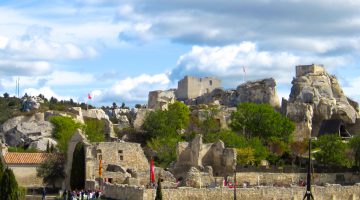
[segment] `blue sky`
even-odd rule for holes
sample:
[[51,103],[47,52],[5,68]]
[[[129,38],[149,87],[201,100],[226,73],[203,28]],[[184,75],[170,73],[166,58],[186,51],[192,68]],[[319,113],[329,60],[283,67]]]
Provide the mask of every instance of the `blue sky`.
[[21,93],[36,95],[41,93],[48,97],[54,96],[60,99],[72,99],[85,102],[88,92],[94,96],[91,103],[100,106],[114,102],[132,105],[136,103],[146,103],[149,90],[176,88],[177,81],[185,75],[204,76],[215,76],[221,79],[225,88],[235,88],[244,80],[242,66],[246,66],[246,80],[254,80],[271,77],[277,80],[279,97],[288,97],[296,64],[324,64],[328,72],[337,76],[346,94],[355,100],[360,101],[360,92],[357,88],[360,83],[359,53],[360,47],[360,1],[348,0],[337,1],[329,0],[312,1],[308,0],[196,0],[83,0],[67,1],[57,0],[47,1],[24,0],[20,1],[0,1],[0,94],[7,92],[14,95],[16,78],[20,78]]

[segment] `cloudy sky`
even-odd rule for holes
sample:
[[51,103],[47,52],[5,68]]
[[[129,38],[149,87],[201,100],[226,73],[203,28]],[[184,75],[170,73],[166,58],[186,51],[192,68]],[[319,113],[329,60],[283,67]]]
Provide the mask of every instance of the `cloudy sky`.
[[222,80],[224,88],[233,88],[242,83],[244,74],[242,66],[246,66],[246,80],[274,77],[278,84],[278,95],[287,98],[289,94],[295,66],[301,64],[324,64],[328,72],[337,76],[346,94],[358,101],[360,100],[360,66],[360,0],[320,0],[316,1],[304,0],[146,0],[86,0],[64,1],[60,0],[44,1],[32,0],[12,1],[2,0],[0,4],[0,94],[7,92],[14,96],[17,76],[20,80],[20,92],[35,95],[41,93],[48,97],[54,96],[60,99],[73,99],[77,101],[86,101],[88,92],[94,96],[92,104],[101,105],[124,102],[129,105],[146,102],[149,90],[174,88],[184,75],[203,76],[216,76]]

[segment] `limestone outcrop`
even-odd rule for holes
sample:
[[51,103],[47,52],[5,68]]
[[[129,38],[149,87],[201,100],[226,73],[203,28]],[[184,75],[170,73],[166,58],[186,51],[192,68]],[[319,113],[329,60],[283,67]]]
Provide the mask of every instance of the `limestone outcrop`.
[[329,75],[325,70],[323,66],[316,65],[302,65],[296,67],[296,76],[292,82],[293,86],[292,86],[288,101],[283,101],[282,110],[289,118],[296,122],[295,140],[302,140],[303,138],[307,138],[311,136],[317,136],[321,124],[324,120],[333,119],[339,119],[348,124],[354,124],[356,120],[359,116],[357,103],[346,97],[335,76]]
[[197,135],[190,143],[186,142],[179,142],[176,149],[177,160],[174,166],[171,170],[172,172],[177,178],[186,176],[186,172],[192,167],[203,169],[208,166],[212,167],[214,175],[217,176],[222,176],[229,175],[233,174],[234,169],[236,165],[236,153],[235,149],[231,148],[225,148],[224,144],[221,140],[215,143],[203,143],[202,139],[202,135]]
[[52,124],[45,120],[44,113],[37,113],[31,116],[20,116],[12,118],[8,120],[2,125],[1,130],[1,134],[4,139],[5,143],[11,146],[29,146],[39,150],[46,150],[47,143],[51,144],[56,145],[56,143],[52,138],[51,140],[52,135],[51,135],[54,128]]
[[24,97],[22,100],[22,110],[25,111],[35,110],[40,108],[40,103],[44,103],[44,100],[42,98],[38,97]]
[[249,81],[245,83],[238,86],[236,90],[238,95],[237,102],[240,103],[246,102],[263,103],[267,103],[271,105],[273,107],[280,107],[279,99],[277,95],[276,88],[276,83],[274,79],[272,78],[267,78],[269,79],[265,79],[257,81]]
[[164,91],[160,90],[155,90],[157,91],[150,91],[148,97],[148,108],[151,109],[158,109],[165,110],[167,109],[169,104],[174,103],[176,99],[175,94],[175,90],[168,90]]
[[229,107],[234,107],[241,103],[247,102],[260,103],[266,103],[270,105],[275,108],[279,108],[280,104],[276,90],[276,83],[273,78],[264,79],[255,81],[249,81],[238,86],[236,90],[225,90],[221,88],[217,88],[210,92],[198,97],[194,99],[189,99],[184,102],[190,105],[205,104],[217,103]]

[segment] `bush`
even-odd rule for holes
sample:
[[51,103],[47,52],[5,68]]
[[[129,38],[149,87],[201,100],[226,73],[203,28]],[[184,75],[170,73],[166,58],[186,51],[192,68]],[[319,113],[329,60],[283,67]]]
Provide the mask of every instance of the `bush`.
[[83,128],[83,126],[79,123],[75,122],[71,117],[61,116],[52,116],[50,120],[54,125],[55,127],[53,133],[53,137],[57,140],[58,144],[58,149],[63,153],[66,155],[67,151],[67,145],[69,141],[75,132],[77,128]]
[[314,141],[314,148],[320,148],[320,151],[314,154],[314,156],[317,162],[323,166],[338,167],[344,166],[349,167],[351,164],[351,160],[346,157],[347,144],[343,143],[340,137],[336,134],[327,134],[329,135],[324,135],[320,137],[319,137],[317,141]]
[[249,138],[254,137],[258,137],[266,144],[271,141],[282,141],[288,144],[291,140],[291,133],[294,131],[295,127],[294,123],[274,110],[269,104],[242,103],[237,106],[237,111],[231,114],[231,123],[230,125],[233,130],[240,132],[244,134]]
[[157,157],[155,158],[155,162],[159,165],[163,167],[167,167],[171,162],[176,160],[176,147],[177,143],[181,141],[181,137],[177,135],[177,136],[158,137],[154,138],[147,142],[147,146],[157,153]]
[[103,120],[94,119],[90,118],[86,118],[85,121],[85,133],[87,137],[87,139],[91,142],[102,142],[105,140],[105,136],[104,135],[106,131],[105,121]]
[[51,185],[55,188],[55,183],[60,179],[66,178],[65,177],[65,171],[64,173],[65,166],[65,162],[63,157],[57,154],[54,154],[54,156],[50,157],[41,164],[37,169],[37,176],[43,178],[43,183]]

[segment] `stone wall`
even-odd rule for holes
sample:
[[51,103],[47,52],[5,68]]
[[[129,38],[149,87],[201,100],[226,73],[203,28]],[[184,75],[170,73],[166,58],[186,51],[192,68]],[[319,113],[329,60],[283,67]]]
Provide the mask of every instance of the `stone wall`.
[[304,76],[304,75],[312,73],[313,74],[320,74],[325,72],[324,67],[320,65],[317,65],[313,64],[311,65],[302,65],[296,66],[296,77]]
[[[284,185],[297,184],[301,180],[306,181],[306,173],[275,173],[253,172],[237,172],[237,182],[240,183],[247,182],[251,185],[272,185],[277,184]],[[325,185],[326,183],[333,184],[337,183],[336,178],[337,175],[343,175],[345,179],[345,183],[352,184],[360,182],[360,177],[358,174],[354,174],[349,172],[350,173],[317,173],[313,174],[312,179],[312,183],[319,185]]]
[[212,92],[214,89],[222,87],[221,86],[221,82],[220,80],[213,77],[208,77],[200,78],[194,77],[186,76],[178,82],[178,87],[176,91],[176,98],[180,100],[192,99],[200,96],[204,94]]
[[23,187],[41,187],[43,186],[42,182],[42,178],[37,177],[37,173],[36,168],[39,166],[37,165],[7,165],[9,168],[13,170],[14,174],[18,184]]
[[[254,188],[238,188],[236,194],[238,199],[245,200],[263,199],[268,200],[284,199],[291,200],[302,200],[306,190],[305,187],[293,187],[289,188],[279,187],[256,187]],[[195,199],[202,200],[214,200],[227,199],[229,200],[234,198],[234,193],[233,189],[225,188],[202,189],[190,188],[180,188],[176,189],[162,189],[163,199],[170,200],[170,199],[183,200],[191,200]],[[156,193],[155,189],[147,189],[122,185],[110,185],[105,185],[104,195],[109,198],[116,199],[141,200],[154,200]],[[355,185],[353,186],[330,186],[326,187],[314,186],[312,190],[313,195],[316,200],[342,199],[351,200],[359,199],[360,195],[360,185]]]

